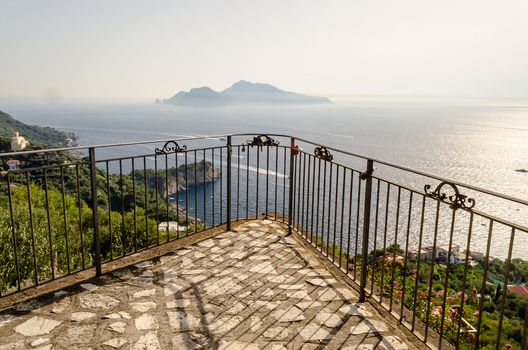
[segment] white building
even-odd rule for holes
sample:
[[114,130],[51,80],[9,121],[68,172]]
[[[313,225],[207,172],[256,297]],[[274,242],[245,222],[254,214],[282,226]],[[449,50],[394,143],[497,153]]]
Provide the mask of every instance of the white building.
[[167,230],[167,227],[170,232],[186,232],[187,230],[187,226],[179,225],[178,222],[174,221],[170,221],[166,222],[163,222],[158,225],[159,229],[162,230]]
[[14,151],[21,151],[25,149],[29,143],[25,138],[19,135],[19,132],[15,132],[11,140],[11,150]]
[[6,163],[10,171],[11,170],[15,170],[19,169],[20,163],[20,161],[13,159],[11,159],[6,162]]
[[412,251],[411,254],[414,258],[418,258],[418,254],[421,261],[431,261],[433,260],[439,263],[447,263],[449,259],[450,264],[465,264],[465,253],[460,251],[460,247],[455,244],[452,245],[450,253],[449,250],[449,245],[438,245],[434,251],[435,255],[433,259],[433,246],[425,247],[421,248],[421,251],[415,250]]

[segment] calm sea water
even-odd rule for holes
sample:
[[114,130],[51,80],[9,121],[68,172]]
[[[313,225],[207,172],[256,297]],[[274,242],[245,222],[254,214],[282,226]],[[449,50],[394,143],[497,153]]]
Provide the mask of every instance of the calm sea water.
[[[456,101],[371,101],[338,102],[331,105],[302,107],[290,106],[271,107],[267,106],[250,106],[200,109],[193,109],[151,104],[79,104],[33,105],[3,104],[0,108],[26,123],[50,126],[76,133],[81,145],[100,144],[168,138],[183,136],[246,132],[251,133],[275,133],[296,135],[322,143],[460,181],[528,200],[528,174],[514,171],[523,168],[528,169],[528,103],[503,103],[487,104]],[[527,217],[508,203],[503,203],[498,212],[510,215],[526,224]],[[520,247],[528,243],[524,234],[516,238],[514,250],[521,256]],[[481,237],[477,249],[484,251],[485,237]],[[508,242],[504,239],[506,247],[495,254],[503,256]]]

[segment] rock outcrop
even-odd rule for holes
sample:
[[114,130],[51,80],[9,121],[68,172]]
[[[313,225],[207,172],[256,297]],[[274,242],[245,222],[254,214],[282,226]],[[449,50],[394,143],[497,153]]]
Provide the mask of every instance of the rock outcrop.
[[165,188],[166,184],[164,180],[160,184],[161,186],[160,193],[164,196],[168,195],[169,197],[174,195],[179,191],[183,191],[192,186],[200,185],[205,183],[212,182],[220,176],[220,169],[214,168],[211,162],[203,160],[198,162],[180,165],[177,170],[174,168],[169,170],[169,180],[167,189]]

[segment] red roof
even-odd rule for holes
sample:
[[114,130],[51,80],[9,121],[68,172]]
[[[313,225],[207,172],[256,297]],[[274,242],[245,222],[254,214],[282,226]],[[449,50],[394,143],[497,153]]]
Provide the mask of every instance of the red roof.
[[20,161],[12,159],[9,160],[5,163],[10,164],[20,164]]
[[517,294],[516,295],[528,297],[528,286],[520,286],[514,285],[510,285],[509,284],[508,289],[511,293]]

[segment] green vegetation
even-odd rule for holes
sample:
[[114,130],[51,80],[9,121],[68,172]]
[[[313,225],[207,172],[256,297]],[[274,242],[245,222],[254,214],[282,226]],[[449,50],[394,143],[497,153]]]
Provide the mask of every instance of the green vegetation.
[[61,146],[65,144],[68,137],[67,133],[59,131],[49,127],[32,126],[18,121],[8,114],[4,112],[0,111],[0,125],[2,126],[0,129],[0,152],[4,152],[9,151],[11,138],[14,132],[17,131],[30,142],[30,149],[50,148],[51,147]]
[[[77,158],[65,153],[52,153],[45,156],[38,155],[22,157],[24,168],[37,168],[44,165],[53,165],[49,168],[30,171],[27,176],[22,172],[0,173],[0,240],[5,248],[0,253],[0,264],[5,267],[0,270],[0,292],[5,293],[16,289],[19,274],[22,288],[72,272],[93,266],[95,257],[93,214],[93,203],[90,190],[90,167],[86,158]],[[96,178],[98,189],[99,226],[102,260],[106,261],[130,254],[147,247],[203,230],[205,226],[191,217],[185,220],[185,212],[177,213],[173,205],[166,200],[165,191],[150,185],[155,182],[156,174],[149,169],[146,188],[142,171],[124,175],[109,174],[97,168]],[[188,227],[187,231],[178,233],[158,227],[158,223],[175,220],[180,224]],[[165,171],[158,171],[157,184],[166,183]],[[13,208],[13,220],[11,220],[7,175],[11,186],[11,204]],[[176,169],[170,168],[168,181],[172,181],[171,174],[176,174]],[[14,230],[16,242],[12,239]]]
[[[407,310],[416,310],[416,322],[428,323],[429,327],[439,333],[442,328],[443,337],[452,343],[456,343],[457,337],[459,317],[463,318],[467,323],[461,322],[460,333],[460,349],[475,349],[476,333],[481,307],[482,313],[479,342],[482,349],[495,349],[500,315],[505,274],[507,263],[499,259],[491,258],[488,264],[487,280],[484,284],[485,257],[481,254],[475,253],[471,254],[474,263],[467,265],[465,286],[464,281],[465,264],[453,264],[447,265],[429,261],[419,261],[415,258],[408,257],[406,262],[404,251],[398,244],[370,252],[368,259],[368,276],[378,288],[373,293],[377,296],[382,296],[384,302],[389,303],[392,295],[394,311],[400,312],[401,302]],[[528,310],[528,298],[518,296],[509,292],[506,296],[500,349],[521,349],[526,314]],[[361,255],[350,255],[347,260],[347,253],[340,247],[325,243],[320,236],[314,236],[313,240],[322,253],[337,264],[341,261],[342,265],[351,264],[346,268],[358,279],[361,271]],[[521,259],[512,259],[509,269],[508,284],[528,284],[528,262]],[[442,322],[444,299],[446,312]]]
[[[495,349],[502,298],[504,278],[506,263],[498,259],[492,259],[489,264],[488,281],[484,279],[485,259],[475,259],[474,263],[467,266],[465,287],[464,282],[465,264],[451,264],[447,265],[428,261],[418,261],[413,258],[404,259],[404,253],[397,244],[383,250],[376,250],[369,255],[369,276],[374,279],[375,285],[381,286],[384,299],[392,297],[396,304],[402,304],[410,310],[416,309],[416,318],[438,332],[442,331],[443,337],[453,343],[457,340],[458,324],[460,316],[472,326],[470,327],[461,322],[460,349],[473,349],[476,340],[474,330],[478,325],[478,319],[482,308],[482,316],[479,341],[482,349]],[[501,346],[513,349],[521,349],[525,314],[528,307],[528,299],[507,292],[502,329]],[[510,274],[508,283],[528,283],[528,278],[526,272],[527,262],[520,259],[514,259],[511,263]],[[500,283],[494,283],[490,281],[500,281]]]

